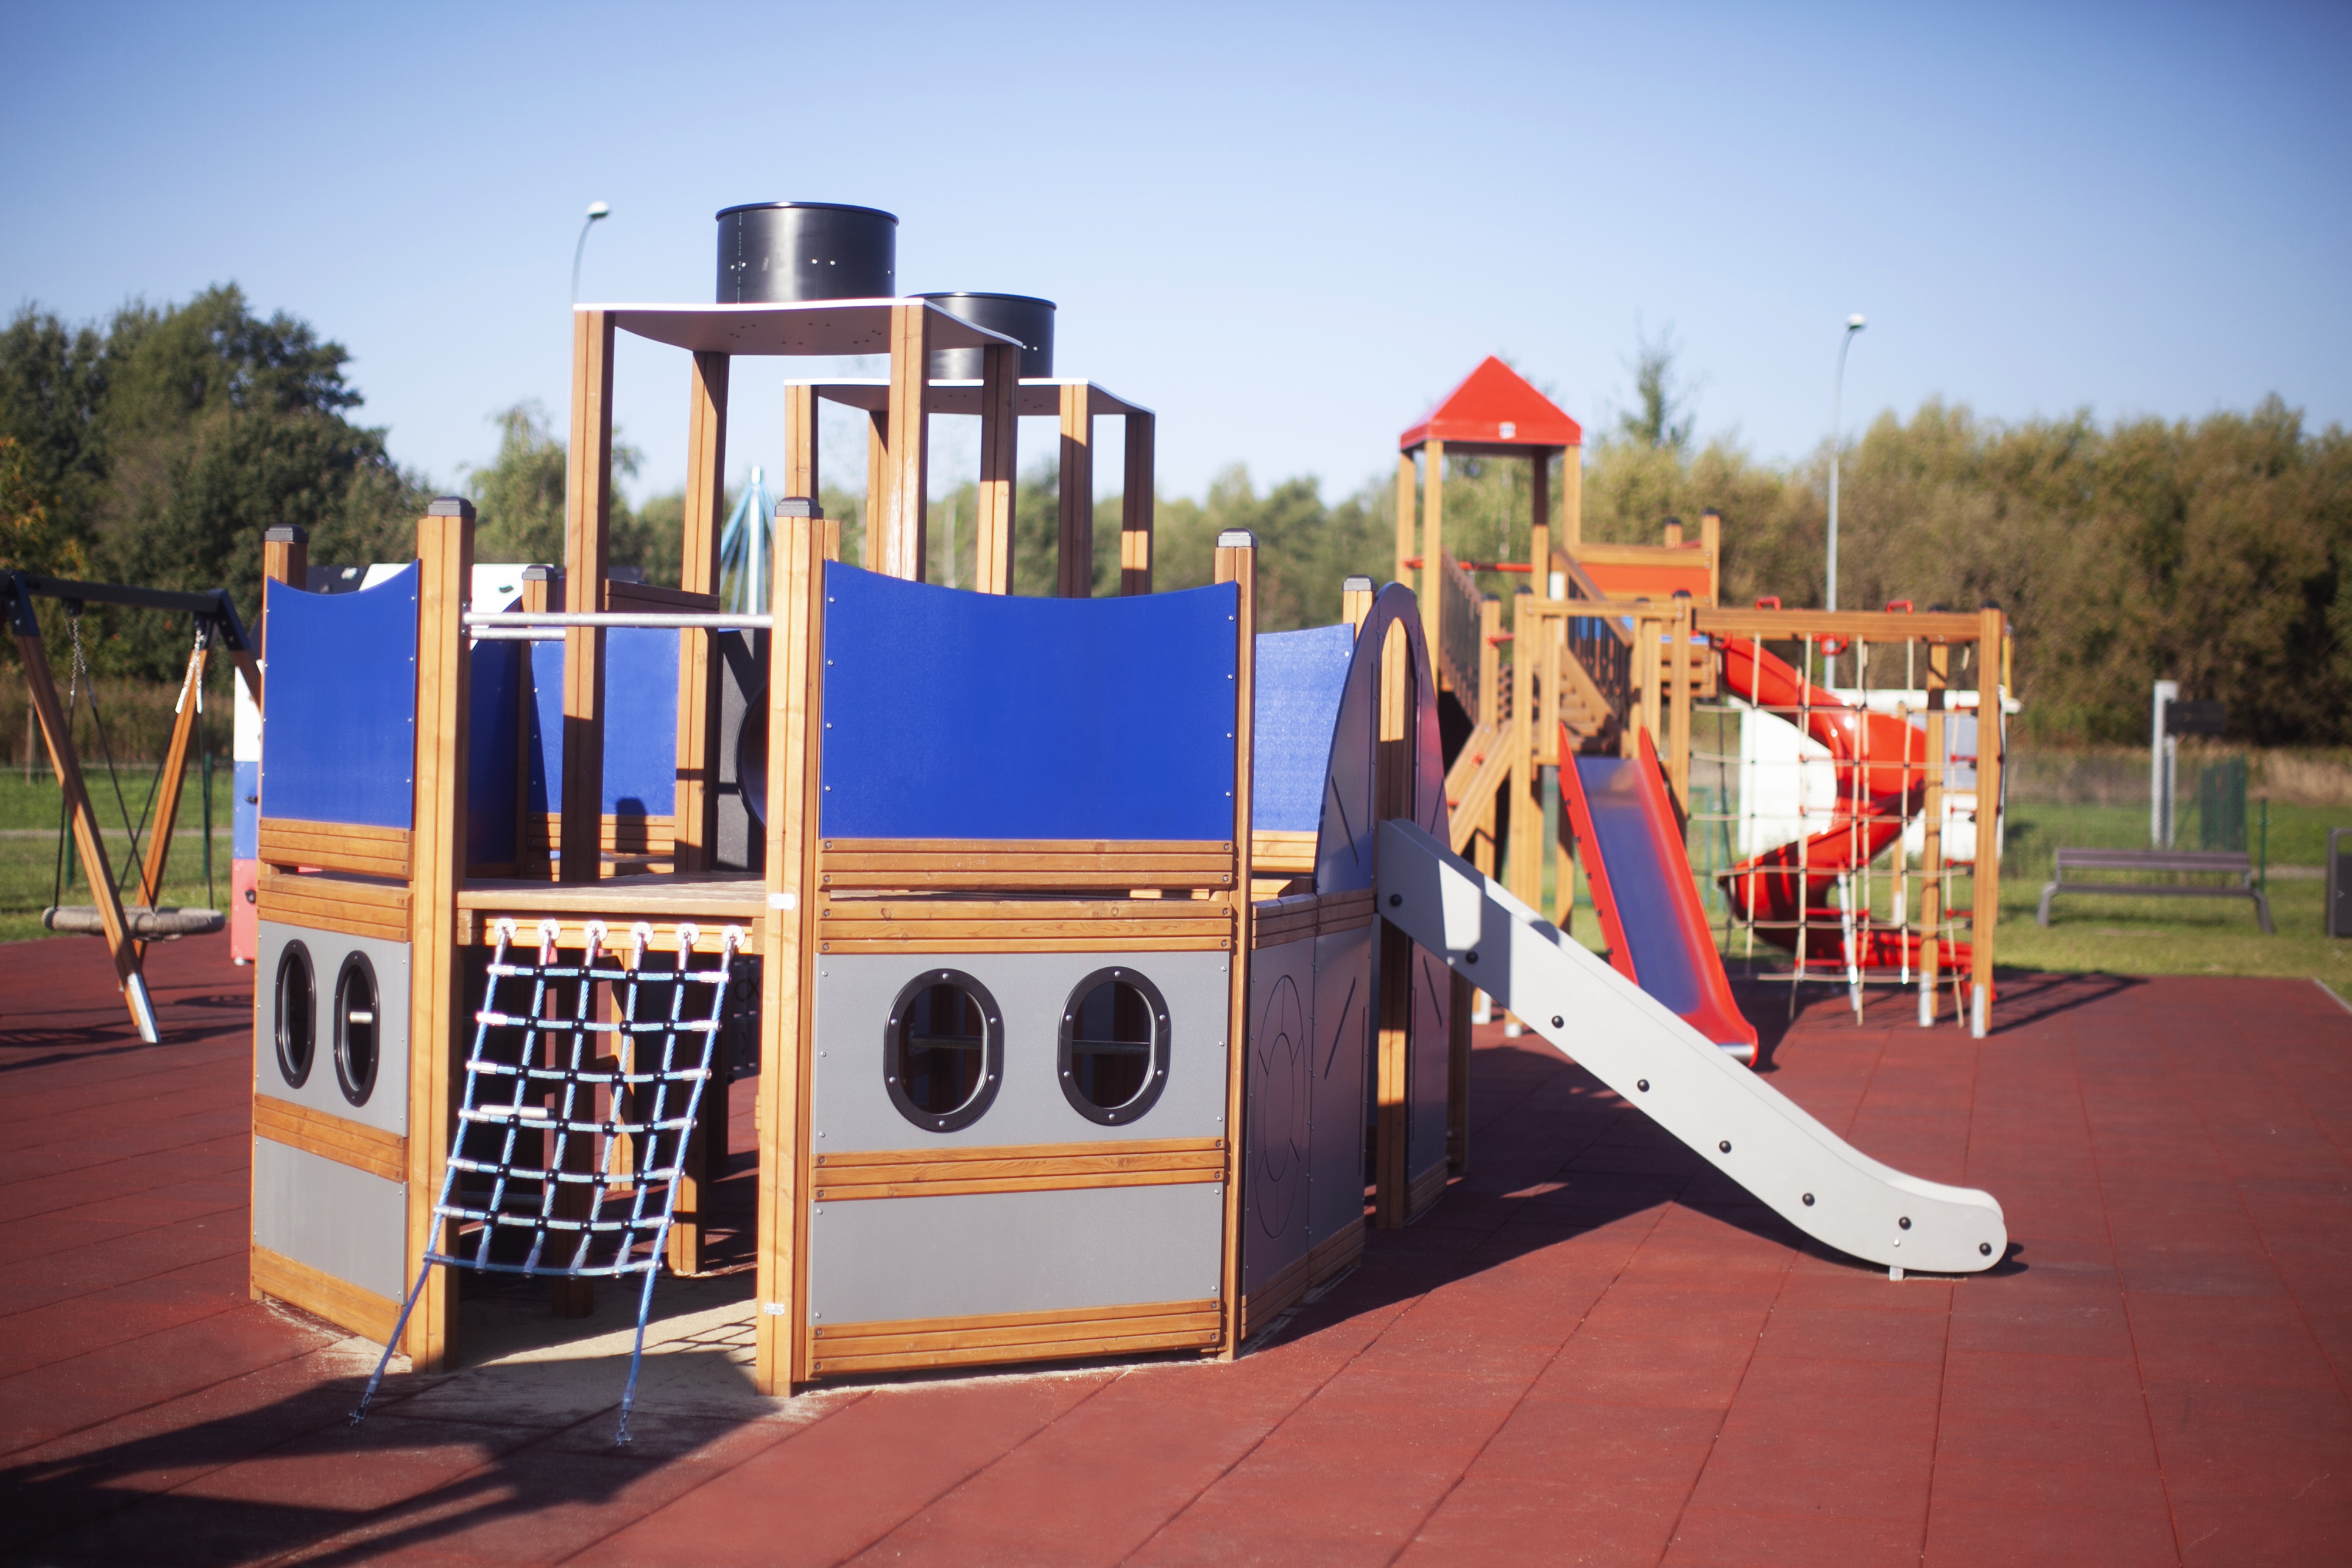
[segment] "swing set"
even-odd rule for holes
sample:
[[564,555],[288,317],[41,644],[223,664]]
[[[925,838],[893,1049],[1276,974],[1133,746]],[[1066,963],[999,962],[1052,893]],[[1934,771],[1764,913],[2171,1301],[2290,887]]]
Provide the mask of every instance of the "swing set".
[[[15,571],[0,574],[0,599],[16,643],[33,703],[61,791],[61,827],[53,899],[42,918],[51,931],[102,936],[106,940],[126,1004],[142,1041],[158,1044],[158,1029],[141,965],[146,942],[220,931],[226,918],[219,910],[158,907],[192,740],[209,750],[197,733],[205,668],[215,649],[229,656],[257,701],[261,673],[249,638],[226,590],[190,593],[63,580]],[[79,617],[91,602],[191,615],[194,622],[194,640],[169,742],[136,823],[131,818],[84,658]],[[136,901],[125,902],[123,886],[113,872],[71,732],[74,706],[87,700],[137,873]],[[37,599],[61,602],[72,633],[72,664],[67,697],[61,701],[49,667],[36,609]],[[63,906],[66,837],[71,837],[94,903]],[[209,890],[210,845],[207,837],[205,859]]]

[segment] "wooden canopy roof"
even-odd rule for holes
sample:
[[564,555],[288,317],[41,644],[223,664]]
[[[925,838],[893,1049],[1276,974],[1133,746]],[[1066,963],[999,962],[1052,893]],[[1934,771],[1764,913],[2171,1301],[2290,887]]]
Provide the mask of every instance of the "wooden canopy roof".
[[1503,362],[1490,354],[1433,410],[1400,436],[1400,451],[1411,451],[1432,438],[1443,440],[1450,450],[1473,453],[1482,448],[1505,453],[1581,446],[1581,426]]

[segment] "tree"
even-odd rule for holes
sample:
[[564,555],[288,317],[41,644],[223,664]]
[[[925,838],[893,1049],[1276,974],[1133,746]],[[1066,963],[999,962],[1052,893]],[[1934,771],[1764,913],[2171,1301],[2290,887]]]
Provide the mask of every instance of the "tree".
[[[527,400],[489,417],[500,433],[498,452],[488,464],[467,469],[467,489],[477,509],[476,559],[485,561],[555,564],[564,563],[568,447],[551,432],[544,407]],[[616,486],[613,493],[607,536],[607,565],[644,569],[647,581],[675,587],[678,582],[684,514],[683,492],[650,499],[642,511],[632,509]],[[616,439],[611,462],[615,479],[635,476],[642,461],[638,450]]]
[[1695,416],[1689,410],[1690,390],[1678,384],[1673,370],[1677,353],[1670,323],[1654,341],[1638,331],[1636,358],[1627,368],[1633,373],[1637,409],[1619,415],[1619,430],[1625,439],[1655,449],[1669,449],[1680,456],[1687,449],[1695,429]]

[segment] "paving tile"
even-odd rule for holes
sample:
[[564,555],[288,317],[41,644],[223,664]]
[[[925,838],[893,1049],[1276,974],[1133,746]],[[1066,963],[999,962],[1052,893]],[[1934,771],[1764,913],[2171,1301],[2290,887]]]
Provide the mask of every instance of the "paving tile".
[[2038,1508],[1976,1503],[1944,1503],[1939,1498],[1929,1517],[1925,1568],[2151,1568],[2180,1563],[2170,1521],[2161,1509],[2108,1510]]
[[1936,1463],[1933,1486],[1934,1507],[2023,1508],[2163,1514],[2168,1507],[2163,1478],[2152,1463],[2143,1466],[2119,1464],[2099,1455],[2087,1455],[2076,1463],[2038,1463],[1942,1458]]
[[2263,1568],[2267,1564],[2284,1568],[2343,1558],[2345,1542],[2352,1542],[2352,1503],[2338,1476],[2314,1486],[2310,1491],[2292,1499],[2258,1501],[2187,1498],[2175,1502],[2176,1528],[2181,1545],[2183,1562],[2196,1568]]
[[1832,1308],[1776,1305],[1757,1344],[1758,1357],[1941,1363],[1949,1332],[1948,1321],[1937,1314],[1894,1310],[1881,1307]]
[[1763,1515],[1833,1516],[1908,1526],[1915,1537],[1927,1514],[1932,1466],[1933,1424],[1915,1423],[1908,1430],[1887,1431],[1866,1420],[1840,1427],[1780,1430],[1761,1420],[1739,1421],[1745,1403],[1713,1447],[1693,1493],[1693,1507]]
[[[1438,1504],[1397,1561],[1406,1568],[1433,1568],[1452,1563],[1559,1565],[1647,1563],[1658,1560],[1687,1497],[1687,1484],[1522,1478],[1486,1478],[1474,1474]],[[1574,1475],[1582,1469],[1575,1457],[1564,1453],[1556,1465],[1556,1474]]]
[[2151,1382],[2193,1382],[2267,1383],[2295,1386],[2330,1376],[2329,1363],[2298,1306],[2289,1299],[2159,1294],[2136,1291],[2128,1297],[2132,1335],[2142,1373]]
[[1545,1480],[1576,1478],[1593,1487],[1675,1487],[1686,1491],[1706,1462],[1723,1419],[1716,1410],[1621,1405],[1551,1398],[1530,1398],[1518,1404],[1476,1458],[1468,1474],[1474,1479]]
[[1751,1568],[1759,1563],[1801,1563],[1812,1568],[1846,1568],[1850,1565],[1917,1564],[1923,1529],[1920,1521],[1863,1521],[1825,1515],[1768,1514],[1703,1507],[1695,1501],[1684,1513],[1663,1560],[1667,1568]]

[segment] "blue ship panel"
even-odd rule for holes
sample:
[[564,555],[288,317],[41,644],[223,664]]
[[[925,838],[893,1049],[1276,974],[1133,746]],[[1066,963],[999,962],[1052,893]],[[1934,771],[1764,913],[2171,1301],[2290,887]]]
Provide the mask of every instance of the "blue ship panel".
[[275,581],[268,584],[261,795],[269,817],[411,829],[415,743],[418,570],[414,563],[373,588],[347,594],[311,594]]
[[1355,643],[1354,628],[1344,624],[1299,631],[1260,635],[1255,640],[1252,813],[1255,830],[1317,831],[1335,726]]

